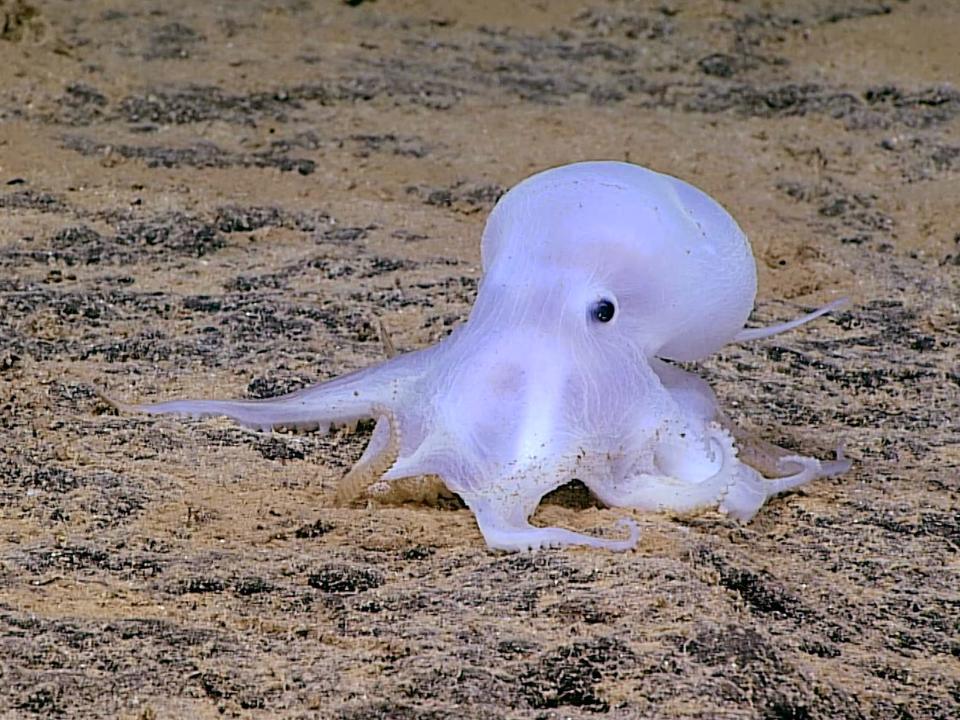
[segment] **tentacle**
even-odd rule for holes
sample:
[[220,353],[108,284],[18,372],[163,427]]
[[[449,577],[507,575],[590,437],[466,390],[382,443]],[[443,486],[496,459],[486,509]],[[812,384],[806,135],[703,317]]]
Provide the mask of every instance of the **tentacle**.
[[362,495],[366,489],[383,475],[397,459],[400,447],[399,425],[393,412],[386,408],[378,407],[379,416],[369,443],[360,459],[340,481],[337,488],[335,503],[340,506],[348,505]]
[[797,455],[788,455],[781,459],[781,468],[792,465],[801,467],[794,474],[784,477],[767,480],[766,485],[770,496],[792,489],[821,477],[830,477],[846,473],[852,466],[852,461],[845,457],[843,445],[837,447],[835,461],[822,461],[816,458]]
[[343,424],[377,416],[376,407],[397,408],[402,397],[408,394],[413,384],[423,376],[432,347],[424,350],[399,356],[380,364],[279,397],[254,400],[220,400],[180,399],[150,404],[128,404],[105,398],[121,411],[154,414],[175,414],[195,417],[226,416],[246,426],[261,430],[276,428],[327,430],[331,424]]
[[767,500],[776,495],[799,487],[819,478],[839,475],[849,470],[852,465],[851,461],[844,457],[842,445],[837,449],[835,461],[823,461],[811,457],[796,455],[788,455],[780,459],[779,465],[781,472],[800,466],[793,474],[772,479],[764,477],[751,467],[737,462],[737,476],[728,486],[719,503],[719,510],[743,522],[749,521]]
[[629,551],[635,547],[639,538],[639,528],[633,519],[624,517],[617,520],[616,527],[629,529],[629,536],[622,540],[616,540],[592,536],[557,527],[537,527],[530,525],[523,513],[518,513],[515,506],[512,512],[504,512],[489,501],[478,498],[463,498],[469,508],[473,511],[482,534],[488,546],[493,549],[509,551],[531,551],[545,548],[571,546],[586,546],[618,552]]
[[722,411],[717,411],[716,422],[731,434],[738,450],[737,456],[740,461],[745,463],[759,472],[763,476],[775,478],[785,474],[782,460],[793,452],[768,441],[740,426]]
[[782,477],[768,478],[740,459],[733,435],[720,423],[710,423],[707,428],[712,459],[696,457],[692,446],[686,448],[667,445],[659,449],[655,457],[659,474],[640,473],[624,475],[615,481],[599,478],[586,480],[588,487],[606,505],[656,511],[689,512],[717,504],[721,512],[741,521],[749,521],[769,498],[808,483],[818,478],[841,474],[851,467],[839,448],[835,462],[785,453],[767,458]]
[[[768,441],[740,426],[722,411],[718,411],[716,421],[719,425],[732,435],[737,449],[737,459],[756,470],[770,482],[795,475],[811,461],[820,463],[822,476],[832,476],[844,473],[851,467],[850,461],[844,457],[842,444],[837,450],[837,459],[833,461],[821,461],[803,456]],[[775,490],[771,494],[783,491]]]
[[705,423],[713,421],[720,412],[717,399],[711,387],[700,377],[693,373],[654,357],[649,359],[650,366],[656,374],[665,388],[679,407]]
[[745,342],[768,337],[794,329],[832,311],[849,304],[849,298],[840,298],[814,311],[796,319],[768,327],[744,329],[734,336],[734,342]]

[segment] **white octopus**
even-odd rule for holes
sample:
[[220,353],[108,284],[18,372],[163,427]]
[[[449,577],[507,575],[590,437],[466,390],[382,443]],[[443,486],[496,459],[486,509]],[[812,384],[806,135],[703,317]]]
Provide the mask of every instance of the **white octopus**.
[[544,495],[576,477],[606,506],[683,512],[712,507],[742,521],[750,520],[769,497],[850,468],[840,449],[835,461],[823,461],[754,442],[738,457],[743,440],[719,410],[715,396],[703,379],[667,361],[699,361],[725,344],[761,338],[796,327],[838,306],[838,302],[791,322],[764,329],[743,329],[756,295],[756,268],[749,242],[733,218],[708,195],[679,179],[623,162],[584,162],[548,170],[526,179],[503,196],[490,215],[482,239],[483,279],[467,322],[440,343],[287,395],[261,400],[180,400],[120,407],[149,414],[224,415],[253,428],[321,428],[372,417],[377,422],[368,448],[341,485],[340,500],[348,500],[371,486],[383,492],[409,478],[436,477],[471,509],[489,547],[521,551],[549,546],[582,545],[621,551],[635,547],[639,530],[631,519],[626,540],[592,536],[557,527],[534,527],[528,520]]

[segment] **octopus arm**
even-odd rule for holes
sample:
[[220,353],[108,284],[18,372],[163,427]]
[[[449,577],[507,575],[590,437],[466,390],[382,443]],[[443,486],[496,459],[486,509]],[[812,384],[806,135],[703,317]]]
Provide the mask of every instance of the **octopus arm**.
[[639,526],[630,518],[619,518],[615,527],[627,529],[630,533],[626,539],[615,539],[593,536],[558,527],[537,527],[530,524],[524,512],[518,512],[516,507],[505,506],[488,498],[464,497],[466,504],[473,511],[480,530],[488,546],[494,549],[508,551],[529,551],[554,547],[579,546],[599,548],[617,552],[633,550],[639,539]]
[[400,438],[395,415],[385,408],[378,418],[370,440],[364,452],[358,461],[340,481],[337,487],[335,501],[338,506],[346,506],[355,501],[395,463],[399,452]]
[[840,298],[812,312],[793,320],[767,327],[743,329],[733,337],[734,342],[745,342],[768,337],[794,329],[826,314],[849,304],[849,298]]
[[267,399],[241,400],[176,399],[157,403],[130,404],[109,400],[113,405],[123,412],[138,412],[152,415],[171,414],[195,417],[225,416],[245,426],[264,431],[277,428],[326,431],[331,425],[352,423],[365,418],[381,418],[386,410],[398,407],[411,392],[416,382],[423,376],[427,366],[428,350],[399,356],[378,365],[351,373],[289,394]]
[[[708,430],[713,459],[709,462],[693,459],[683,454],[683,447],[674,447],[658,454],[659,474],[639,473],[621,478],[615,483],[600,481],[588,482],[588,486],[601,501],[613,507],[629,507],[653,511],[689,512],[717,504],[721,512],[743,522],[749,521],[769,498],[804,485],[818,478],[834,476],[845,472],[852,466],[839,447],[835,461],[821,461],[815,458],[797,455],[786,455],[779,458],[777,464],[780,473],[789,473],[782,477],[768,478],[739,459],[732,435],[718,423],[711,423]],[[709,465],[713,465],[713,472],[706,472]]]

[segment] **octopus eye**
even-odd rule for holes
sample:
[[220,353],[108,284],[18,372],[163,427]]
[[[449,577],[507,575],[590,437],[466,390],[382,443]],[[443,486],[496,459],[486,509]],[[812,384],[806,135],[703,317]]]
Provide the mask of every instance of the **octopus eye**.
[[601,299],[592,305],[590,309],[591,317],[599,322],[606,323],[613,319],[616,309],[614,303],[607,299]]

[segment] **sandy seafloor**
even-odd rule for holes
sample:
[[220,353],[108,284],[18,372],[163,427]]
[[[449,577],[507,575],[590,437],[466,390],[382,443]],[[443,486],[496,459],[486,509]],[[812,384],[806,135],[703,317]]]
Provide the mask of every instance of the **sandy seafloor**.
[[[144,2],[1,0],[0,71],[0,717],[169,718],[960,718],[958,274],[960,266],[960,3],[928,0],[474,2]],[[769,503],[748,526],[709,511],[691,518],[633,512],[643,534],[636,551],[620,555],[574,548],[508,556],[487,551],[470,513],[456,502],[334,507],[335,484],[362,449],[370,428],[327,435],[254,434],[224,422],[119,416],[95,394],[98,389],[124,399],[186,395],[264,397],[382,360],[381,321],[400,351],[431,345],[465,318],[476,292],[483,218],[504,189],[543,167],[592,158],[628,159],[693,181],[728,207],[753,240],[761,282],[754,322],[774,322],[846,294],[852,306],[799,332],[724,350],[698,365],[736,421],[768,440],[825,458],[843,440],[855,469]],[[626,512],[600,508],[575,484],[546,499],[534,520],[601,534]]]

